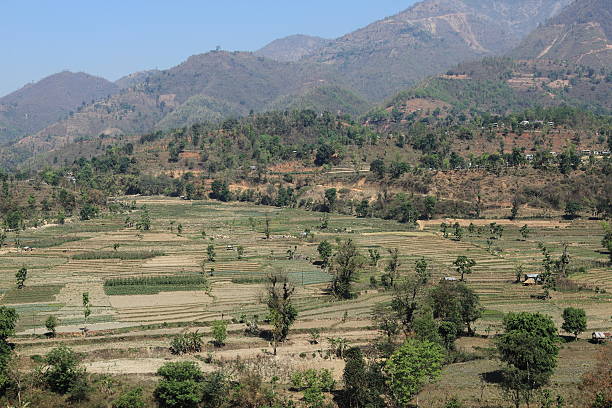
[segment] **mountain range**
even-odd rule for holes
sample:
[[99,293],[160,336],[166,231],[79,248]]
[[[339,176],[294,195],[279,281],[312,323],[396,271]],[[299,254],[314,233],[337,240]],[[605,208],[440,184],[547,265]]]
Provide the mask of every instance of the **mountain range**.
[[[503,90],[492,99],[484,100],[481,108],[503,110],[526,105],[530,101],[544,104],[569,103],[606,110],[610,108],[610,87],[605,69],[610,66],[610,2],[606,0],[481,0],[425,0],[400,13],[333,40],[297,35],[274,41],[255,53],[218,51],[195,55],[173,68],[133,73],[113,83],[83,74],[62,73],[52,81],[57,89],[78,90],[48,98],[50,77],[0,99],[0,141],[20,140],[15,146],[32,152],[50,149],[83,137],[144,132],[156,129],[170,129],[204,121],[214,121],[261,111],[306,108],[359,115],[387,100],[387,107],[409,94],[438,95],[457,102],[482,88]],[[595,76],[583,77],[579,64],[601,69]],[[76,78],[89,83],[75,86]],[[489,59],[504,55],[510,58]],[[529,101],[523,99],[531,93]]]

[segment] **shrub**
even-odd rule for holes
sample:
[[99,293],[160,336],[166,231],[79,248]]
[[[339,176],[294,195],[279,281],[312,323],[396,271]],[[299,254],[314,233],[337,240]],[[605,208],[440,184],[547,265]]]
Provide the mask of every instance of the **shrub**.
[[227,338],[227,321],[215,321],[213,324],[212,330],[213,342],[216,347],[220,347],[224,345]]
[[112,404],[112,408],[145,408],[145,403],[143,399],[143,392],[142,388],[135,388],[123,394],[115,400]]
[[80,381],[85,377],[85,369],[79,366],[79,359],[76,353],[71,349],[64,345],[62,345],[50,351],[45,357],[45,366],[43,369],[43,378],[45,383],[51,391],[61,394],[65,394],[69,392],[80,383],[80,389],[83,385]]
[[174,354],[181,355],[183,354],[200,352],[202,349],[202,341],[203,335],[196,331],[196,332],[180,334],[176,336],[172,339],[170,347],[170,351]]
[[291,384],[294,389],[301,391],[311,388],[317,388],[323,391],[329,392],[333,390],[335,386],[335,381],[330,370],[326,369],[322,369],[318,370],[314,369],[308,369],[306,370],[300,370],[293,373],[291,377]]

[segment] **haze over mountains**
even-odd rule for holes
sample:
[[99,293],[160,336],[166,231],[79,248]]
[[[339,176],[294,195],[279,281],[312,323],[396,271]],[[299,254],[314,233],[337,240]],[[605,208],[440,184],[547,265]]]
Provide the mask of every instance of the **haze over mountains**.
[[[298,35],[274,41],[255,53],[218,51],[195,55],[173,68],[135,73],[113,83],[83,74],[60,73],[65,83],[55,79],[57,89],[79,89],[49,98],[48,82],[53,76],[0,99],[0,142],[14,140],[27,135],[19,144],[33,151],[53,148],[81,137],[141,132],[185,126],[194,123],[273,109],[309,108],[354,114],[361,114],[431,75],[442,73],[465,61],[477,61],[489,56],[508,55],[523,59],[568,59],[572,62],[599,67],[609,66],[610,48],[610,2],[605,0],[580,0],[572,4],[567,0],[425,0],[402,12],[334,40]],[[484,76],[479,80],[496,81],[516,66],[501,64],[502,68],[472,69]],[[550,103],[587,98],[585,84],[564,95],[550,97]],[[605,83],[598,86],[600,96],[608,95]],[[71,82],[72,75],[87,83]]]

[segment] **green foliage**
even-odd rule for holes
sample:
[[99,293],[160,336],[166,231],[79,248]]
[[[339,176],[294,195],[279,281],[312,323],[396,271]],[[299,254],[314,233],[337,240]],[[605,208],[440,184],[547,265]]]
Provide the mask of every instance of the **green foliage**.
[[573,334],[577,340],[578,335],[583,332],[587,329],[587,320],[585,310],[583,309],[568,307],[563,310],[563,320],[562,329],[567,332]]
[[157,276],[139,277],[117,278],[113,278],[105,280],[104,285],[104,290],[107,295],[155,294],[164,291],[178,291],[203,290],[207,288],[208,284],[206,277],[199,274],[191,275],[179,275]]
[[462,282],[455,282],[443,281],[430,291],[430,295],[429,300],[432,306],[433,312],[435,318],[454,323],[459,328],[466,327],[469,335],[473,334],[471,324],[481,316],[482,312],[478,295],[475,292]]
[[547,384],[555,369],[559,350],[557,330],[554,323],[550,317],[537,313],[509,313],[503,320],[505,332],[497,339],[496,344],[501,359],[507,366],[504,370],[504,378],[502,386],[509,394],[517,407],[523,401],[529,403],[535,391]]
[[15,309],[4,306],[0,306],[0,341],[5,342],[7,338],[15,333],[15,326],[19,316],[15,310]]
[[203,339],[203,335],[196,331],[197,332],[185,333],[174,336],[171,342],[170,347],[170,351],[174,354],[179,355],[191,353],[196,353],[202,350]]
[[334,258],[332,267],[333,277],[331,285],[331,292],[339,299],[349,299],[354,297],[352,290],[352,284],[356,279],[364,264],[364,259],[357,249],[356,245],[350,238],[345,241],[340,243]]
[[272,326],[272,332],[274,352],[275,356],[278,343],[282,342],[287,338],[290,328],[296,320],[298,313],[292,302],[295,289],[286,276],[274,275],[268,276],[268,283],[266,289],[267,294],[266,303],[268,310],[269,319]]
[[211,186],[210,198],[218,200],[223,202],[227,202],[231,200],[231,193],[228,186],[226,182],[218,180],[214,180]]
[[142,388],[138,387],[130,390],[122,394],[116,399],[112,402],[112,408],[145,408],[145,402],[143,398],[143,392]]
[[203,383],[204,375],[195,362],[172,362],[164,364],[156,374],[162,377],[155,390],[155,396],[162,408],[197,408],[203,397]]
[[472,269],[476,264],[475,260],[462,255],[457,257],[453,264],[456,268],[457,273],[460,274],[460,280],[464,282],[464,275],[472,273]]
[[18,271],[15,276],[16,277],[17,287],[19,289],[23,289],[25,286],[25,282],[27,278],[28,271],[25,267],[21,267]]
[[308,388],[317,388],[322,391],[329,392],[333,390],[335,386],[335,381],[330,370],[326,369],[307,369],[305,370],[299,370],[294,372],[291,376],[291,383],[293,388],[299,391],[302,391]]
[[45,356],[44,365],[42,371],[42,375],[45,383],[50,390],[59,394],[65,394],[71,392],[73,388],[85,377],[85,369],[79,366],[80,360],[77,354],[71,349],[64,345],[53,349]]
[[385,365],[385,371],[387,375],[387,383],[391,391],[392,397],[396,403],[403,406],[407,406],[415,395],[420,392],[424,385],[431,381],[435,380],[440,374],[444,358],[444,352],[441,346],[435,343],[413,339],[409,339],[390,356]]
[[164,252],[156,250],[142,251],[120,251],[114,250],[112,251],[99,251],[87,252],[74,255],[72,259],[79,260],[95,260],[110,259],[133,260],[137,260],[150,259],[156,257],[165,255]]
[[143,206],[141,215],[139,220],[136,225],[136,228],[139,230],[147,231],[151,229],[151,219],[149,211],[147,207]]
[[363,354],[359,348],[354,347],[347,350],[345,354],[345,367],[343,373],[344,391],[342,396],[343,406],[352,407],[385,408],[386,404],[381,396],[386,393],[386,386],[380,364],[373,362],[367,362],[364,358]]
[[57,317],[53,315],[51,315],[46,319],[45,324],[45,326],[49,333],[50,333],[51,337],[55,337],[56,333],[56,328],[59,322],[58,321]]
[[215,253],[215,248],[213,244],[209,244],[207,247],[207,257],[209,262],[215,262],[216,252]]
[[333,249],[331,244],[326,240],[324,240],[318,245],[317,250],[323,262],[323,267],[327,267],[332,256]]
[[224,346],[227,338],[227,330],[228,322],[220,320],[213,322],[212,328],[212,335],[215,346],[219,347]]
[[91,204],[85,204],[80,210],[79,216],[80,215],[80,220],[90,220],[98,216],[100,209],[95,206]]

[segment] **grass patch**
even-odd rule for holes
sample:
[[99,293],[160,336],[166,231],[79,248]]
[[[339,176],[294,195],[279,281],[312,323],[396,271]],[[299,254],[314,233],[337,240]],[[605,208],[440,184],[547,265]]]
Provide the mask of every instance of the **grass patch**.
[[208,286],[205,277],[198,275],[185,275],[181,276],[163,276],[143,277],[117,278],[106,280],[104,284],[104,290],[107,295],[131,295],[156,294],[161,292],[178,291],[205,290]]
[[93,252],[88,252],[74,255],[73,258],[75,260],[97,260],[110,259],[133,260],[149,259],[152,258],[165,255],[163,252],[159,251],[95,251]]
[[53,301],[56,294],[58,294],[63,285],[47,285],[43,286],[27,286],[21,289],[14,288],[7,290],[0,303],[5,304],[13,304],[32,303],[49,302]]
[[246,277],[242,278],[238,277],[240,278],[233,278],[232,277],[231,282],[235,284],[260,284],[268,282],[268,279],[264,277],[258,277],[250,278]]
[[91,238],[90,237],[84,236],[60,237],[49,236],[37,238],[27,239],[22,240],[22,246],[28,246],[34,248],[48,248],[58,246],[66,243],[79,241]]

